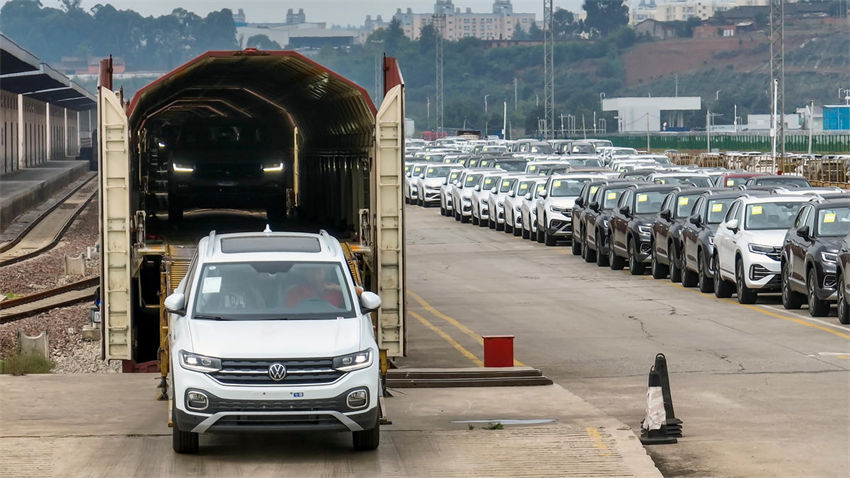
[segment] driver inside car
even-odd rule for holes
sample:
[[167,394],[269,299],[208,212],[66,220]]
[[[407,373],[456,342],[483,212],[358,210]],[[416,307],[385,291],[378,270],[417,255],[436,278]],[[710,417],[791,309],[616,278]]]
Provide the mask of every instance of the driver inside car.
[[311,267],[305,271],[303,282],[288,290],[286,294],[285,301],[287,307],[292,307],[307,299],[321,299],[335,307],[340,308],[344,306],[344,301],[340,286],[338,283],[331,282],[326,280],[326,270],[321,267]]

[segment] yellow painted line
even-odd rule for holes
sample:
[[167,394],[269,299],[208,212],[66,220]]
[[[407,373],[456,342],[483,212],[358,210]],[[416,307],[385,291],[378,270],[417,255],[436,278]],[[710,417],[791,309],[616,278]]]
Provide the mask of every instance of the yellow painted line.
[[471,352],[460,344],[421,315],[413,311],[408,310],[407,314],[409,314],[421,322],[427,327],[436,333],[462,354],[474,363],[479,367],[483,367],[484,363]]
[[[460,330],[475,340],[481,345],[483,346],[483,339],[481,335],[476,333],[455,319],[441,312],[435,308],[419,295],[409,289],[407,293],[426,310],[433,315],[444,320]],[[525,364],[515,359],[513,364],[516,366],[526,366]]]
[[833,330],[823,326],[812,323],[803,319],[800,319],[787,316],[764,309],[757,306],[746,304],[738,304],[749,309],[754,310],[769,316],[793,322],[827,332],[846,339],[850,339],[850,334],[847,334]]
[[604,450],[608,450],[607,446],[604,442],[597,428],[590,426],[586,427],[587,432],[594,444],[597,449]]

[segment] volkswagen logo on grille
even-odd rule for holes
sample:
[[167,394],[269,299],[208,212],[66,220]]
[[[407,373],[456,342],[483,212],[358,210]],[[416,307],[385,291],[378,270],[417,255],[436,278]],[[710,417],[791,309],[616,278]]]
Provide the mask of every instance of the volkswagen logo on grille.
[[286,368],[283,364],[279,363],[274,363],[268,367],[268,374],[270,378],[274,381],[278,382],[284,379],[286,375]]

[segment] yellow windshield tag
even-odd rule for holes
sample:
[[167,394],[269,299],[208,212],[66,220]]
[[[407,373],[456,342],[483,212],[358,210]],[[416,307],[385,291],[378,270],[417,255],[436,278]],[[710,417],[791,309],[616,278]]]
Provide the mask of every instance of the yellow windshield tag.
[[613,200],[617,198],[617,193],[615,192],[609,192],[607,195],[607,199],[609,200]]
[[751,210],[751,214],[754,215],[760,215],[763,213],[763,209],[762,206],[757,206],[752,206]]
[[731,178],[726,180],[726,185],[727,187],[731,187],[734,186],[735,182],[733,178],[732,180]]
[[689,198],[687,197],[681,197],[678,199],[678,203],[680,206],[684,206],[688,204],[689,200]]
[[543,191],[545,189],[545,185],[543,184],[539,184],[537,187],[537,191],[538,193]]
[[836,219],[836,214],[834,213],[826,213],[824,216],[823,222],[826,223],[834,223]]
[[723,203],[716,203],[712,205],[711,211],[716,213],[717,212],[722,212],[723,208]]
[[591,195],[596,193],[598,191],[599,187],[600,186],[592,186],[590,190],[590,193]]
[[656,179],[655,182],[661,184],[665,184],[666,182],[666,180],[664,179]]
[[504,180],[502,184],[503,187],[509,187],[511,184],[510,180]]
[[648,195],[646,194],[638,194],[637,198],[637,202],[647,202],[648,200]]
[[528,184],[521,184],[519,188],[520,192],[523,192],[527,190],[529,186]]
[[560,187],[561,183],[561,181],[559,180],[555,181],[554,182],[553,187],[557,188]]
[[432,174],[430,173],[434,173],[434,168],[428,168],[427,173]]

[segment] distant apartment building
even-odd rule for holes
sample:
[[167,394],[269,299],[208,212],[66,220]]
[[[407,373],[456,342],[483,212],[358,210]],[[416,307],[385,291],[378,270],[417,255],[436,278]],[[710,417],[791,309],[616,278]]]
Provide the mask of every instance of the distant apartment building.
[[676,0],[655,2],[655,0],[641,0],[638,4],[630,9],[630,24],[635,25],[645,20],[650,19],[661,22],[676,21],[685,21],[692,17],[706,20],[713,17],[716,13],[743,6],[768,6],[770,0]]
[[[276,42],[283,48],[308,50],[321,48],[325,46],[336,47],[346,47],[357,43],[360,38],[360,31],[355,29],[341,28],[328,28],[326,22],[308,22],[303,8],[299,8],[297,12],[290,8],[285,15],[285,22],[281,23],[277,22],[245,23],[237,26],[237,37],[242,45],[251,37],[257,35],[263,35]],[[245,15],[240,8],[239,13]]]
[[412,40],[417,40],[423,27],[433,23],[435,15],[445,15],[445,30],[442,35],[446,40],[455,41],[464,38],[476,38],[484,40],[503,40],[512,39],[518,28],[527,32],[535,21],[535,13],[515,13],[510,0],[494,0],[491,13],[477,13],[468,8],[464,11],[454,6],[451,0],[436,0],[433,13],[414,13],[409,7],[404,13],[400,7],[392,17],[399,21],[406,36]]

